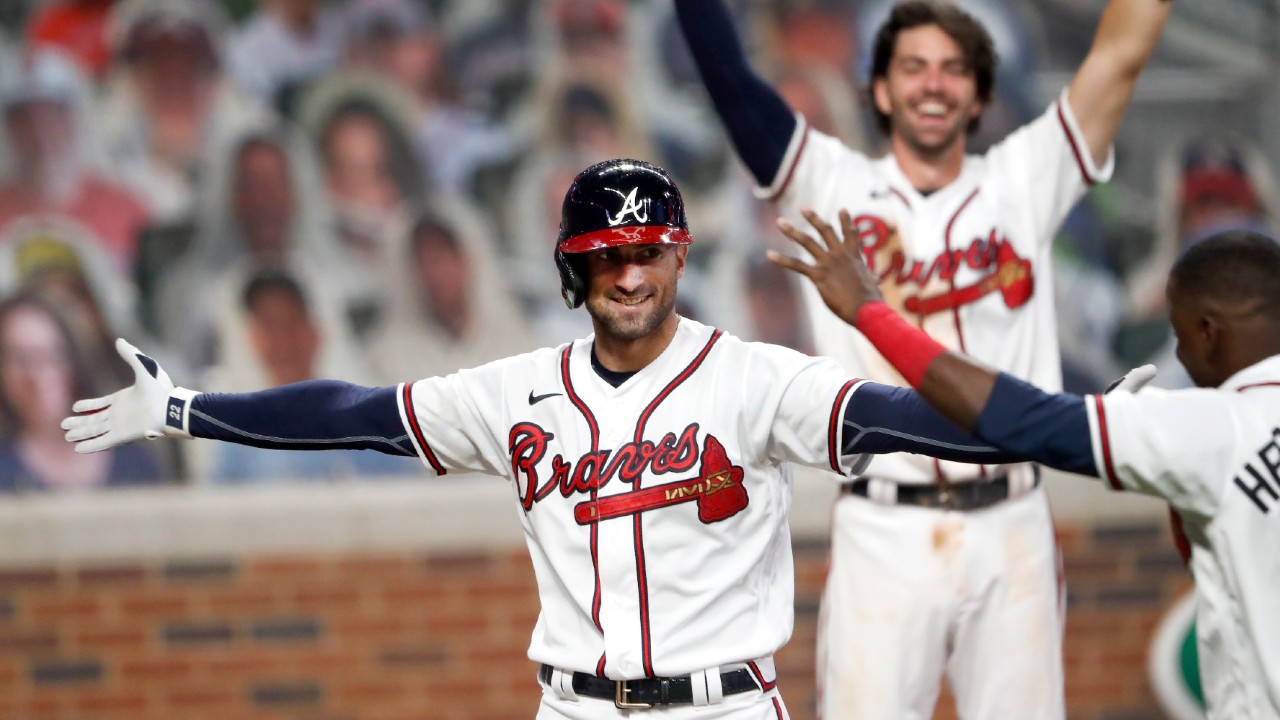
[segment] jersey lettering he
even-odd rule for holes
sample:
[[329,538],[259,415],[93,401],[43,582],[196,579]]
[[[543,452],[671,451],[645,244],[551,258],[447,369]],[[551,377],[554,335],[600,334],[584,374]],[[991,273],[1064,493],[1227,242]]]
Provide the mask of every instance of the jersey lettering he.
[[1233,479],[1234,484],[1265,514],[1270,509],[1263,497],[1263,493],[1270,497],[1270,503],[1280,502],[1280,495],[1275,488],[1280,487],[1280,445],[1277,441],[1280,436],[1280,426],[1273,429],[1272,439],[1258,451],[1257,458],[1270,477],[1270,484],[1250,461],[1245,463],[1243,471],[1253,478],[1253,483],[1243,481],[1238,473]]
[[998,292],[1009,309],[1016,309],[1030,300],[1034,287],[1034,275],[1030,261],[1018,255],[1012,244],[993,227],[985,237],[975,237],[965,246],[947,250],[930,259],[908,259],[885,218],[870,214],[862,214],[853,219],[865,262],[881,283],[922,288],[933,280],[952,282],[962,266],[980,272],[988,271],[985,276],[970,284],[929,296],[913,295],[906,299],[906,311],[926,315],[953,309],[977,301],[989,293]]

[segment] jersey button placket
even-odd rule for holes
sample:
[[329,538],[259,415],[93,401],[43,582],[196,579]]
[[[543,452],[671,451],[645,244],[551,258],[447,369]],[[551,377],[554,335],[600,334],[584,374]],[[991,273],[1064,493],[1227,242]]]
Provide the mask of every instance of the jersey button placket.
[[627,516],[600,522],[599,534],[600,575],[602,599],[601,625],[603,630],[607,662],[611,671],[633,677],[643,675],[640,664],[640,623],[635,572],[635,555],[633,547],[632,517]]

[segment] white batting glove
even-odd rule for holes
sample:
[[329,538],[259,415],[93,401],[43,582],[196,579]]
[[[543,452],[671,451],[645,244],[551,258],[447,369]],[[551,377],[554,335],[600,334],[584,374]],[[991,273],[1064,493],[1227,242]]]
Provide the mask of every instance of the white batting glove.
[[191,399],[200,393],[175,386],[165,371],[152,359],[123,339],[117,339],[115,348],[135,373],[135,384],[104,397],[78,400],[71,408],[77,414],[63,420],[61,425],[67,441],[76,443],[75,450],[79,453],[97,452],[142,439],[153,439],[161,437],[192,438],[187,429],[187,413]]
[[1103,394],[1115,392],[1136,392],[1153,379],[1157,373],[1157,368],[1150,363],[1130,370],[1124,375],[1109,385]]

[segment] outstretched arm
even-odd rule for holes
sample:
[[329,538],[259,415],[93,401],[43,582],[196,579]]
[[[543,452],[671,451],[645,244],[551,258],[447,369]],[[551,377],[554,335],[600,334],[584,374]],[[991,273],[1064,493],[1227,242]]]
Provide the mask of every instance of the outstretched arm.
[[263,448],[298,450],[360,449],[375,450],[386,454],[411,456],[415,454],[399,417],[395,387],[370,388],[333,380],[316,380],[296,383],[257,392],[236,394],[198,394],[190,402],[188,428],[192,436],[215,439]]
[[1091,49],[1071,82],[1068,92],[1069,102],[1097,166],[1104,164],[1134,90],[1138,77],[1154,50],[1171,8],[1171,0],[1111,0],[1103,13]]
[[136,383],[106,397],[78,401],[71,409],[78,414],[62,421],[67,440],[76,443],[77,453],[96,452],[141,439],[202,437],[267,448],[306,450],[337,449],[372,449],[388,454],[413,456],[415,452],[400,421],[395,387],[368,388],[335,381],[309,381],[252,393],[236,394],[207,394],[176,387],[161,367],[124,340],[117,340],[117,350],[134,371]]
[[929,403],[954,424],[1000,449],[1063,470],[1097,476],[1083,397],[1046,393],[1025,382],[981,365],[965,356],[946,350],[922,331],[905,322],[883,302],[879,287],[857,251],[857,235],[847,212],[840,212],[844,240],[811,210],[802,213],[823,239],[823,245],[783,220],[778,221],[784,233],[811,254],[814,264],[769,251],[771,262],[809,277],[833,313],[859,329]]
[[736,151],[760,186],[769,186],[777,174],[796,126],[795,114],[773,88],[762,80],[750,67],[723,0],[676,0],[675,7],[679,24],[717,113],[726,127]]
[[993,447],[961,429],[940,414],[915,390],[869,382],[858,385],[844,412],[842,451],[844,455],[907,452],[953,461],[992,465],[1019,462],[1028,458]]

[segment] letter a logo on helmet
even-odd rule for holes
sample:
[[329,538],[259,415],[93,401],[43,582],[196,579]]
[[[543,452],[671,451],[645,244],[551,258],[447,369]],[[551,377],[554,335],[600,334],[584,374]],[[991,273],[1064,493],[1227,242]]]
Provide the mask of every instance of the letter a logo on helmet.
[[586,296],[585,261],[576,255],[604,248],[636,244],[691,244],[683,202],[677,186],[663,169],[644,161],[629,159],[613,159],[589,167],[577,176],[565,195],[555,257],[562,281],[562,295],[570,308],[580,307]]
[[611,217],[607,218],[609,225],[614,226],[621,224],[625,220],[628,213],[633,214],[638,222],[646,222],[648,218],[647,199],[642,203],[637,203],[636,198],[638,188],[632,188],[631,192],[626,197],[622,208],[618,213],[616,217]]

